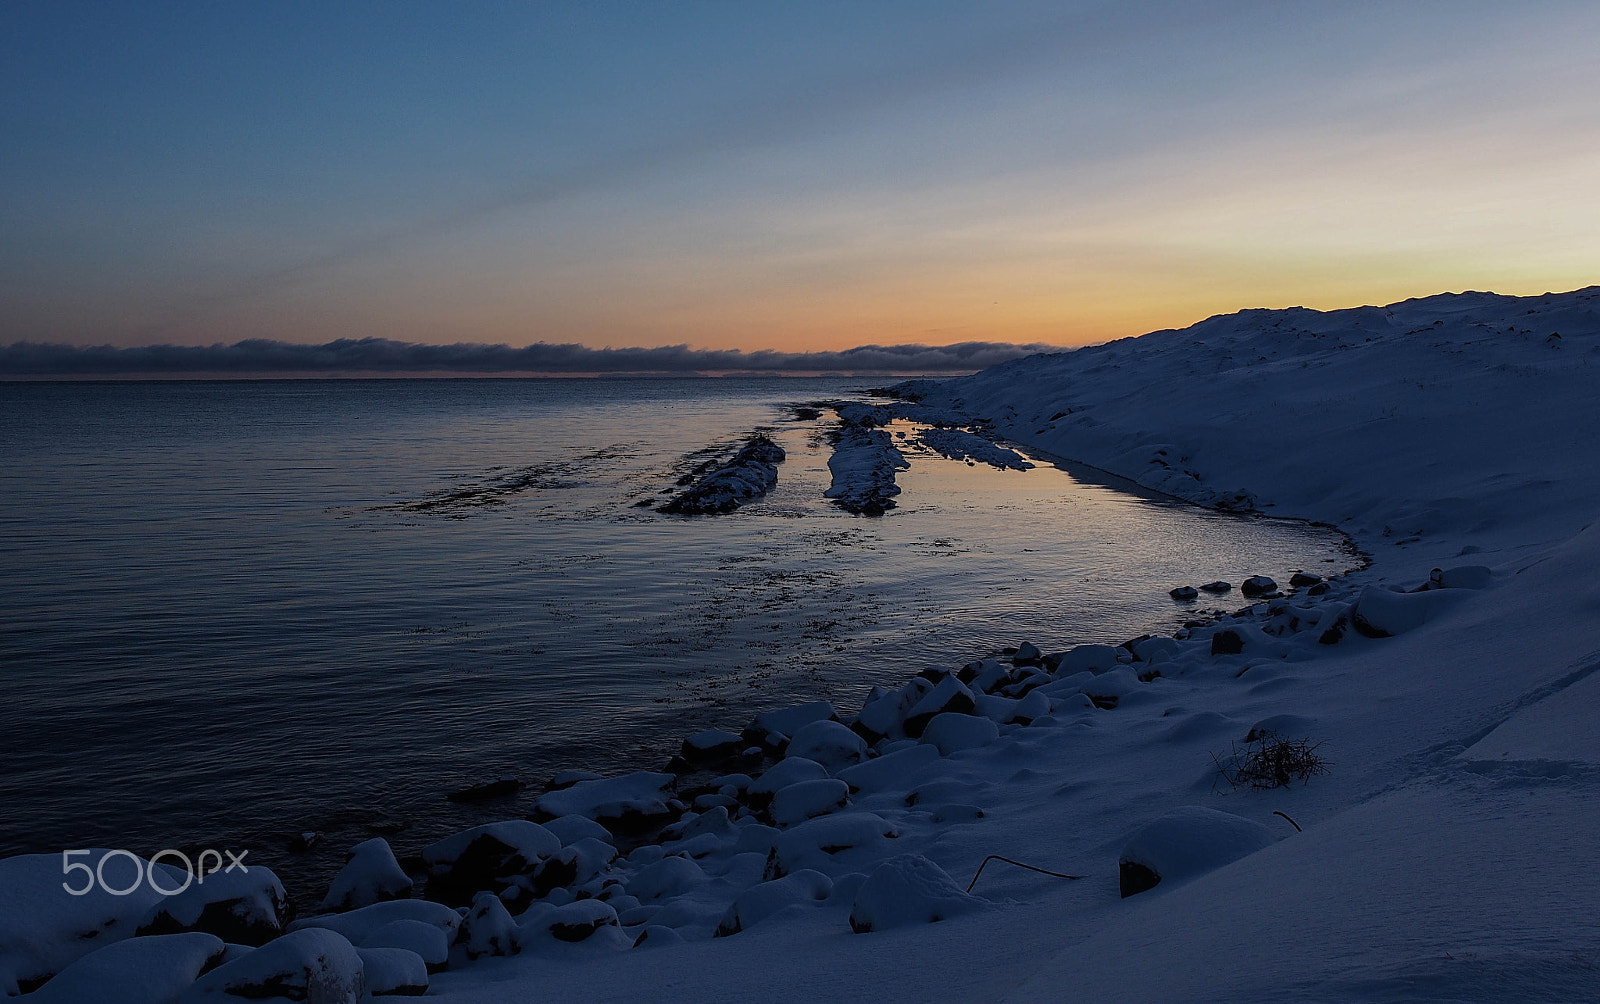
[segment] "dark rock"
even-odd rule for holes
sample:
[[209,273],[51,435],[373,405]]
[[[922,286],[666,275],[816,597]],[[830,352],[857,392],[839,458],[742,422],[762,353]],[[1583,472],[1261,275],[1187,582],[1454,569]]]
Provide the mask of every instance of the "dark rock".
[[1276,592],[1278,588],[1276,582],[1271,577],[1263,575],[1255,575],[1245,580],[1241,585],[1241,592],[1247,597],[1256,597],[1265,596]]
[[1326,594],[1331,588],[1330,583],[1324,581],[1312,585],[1307,591],[1307,595],[1316,596]]
[[1294,572],[1290,579],[1290,587],[1299,588],[1315,585],[1322,582],[1323,577],[1303,572]]
[[1043,656],[1042,651],[1036,646],[1029,642],[1024,642],[1017,649],[1012,658],[1013,665],[1017,666],[1028,665],[1038,665]]
[[1126,898],[1153,888],[1160,883],[1160,876],[1144,865],[1136,862],[1123,861],[1119,863],[1120,897]]
[[735,755],[745,747],[746,741],[741,736],[719,729],[708,729],[690,736],[683,741],[681,752],[682,758],[690,762],[720,759]]
[[1188,601],[1196,599],[1199,594],[1198,590],[1194,587],[1185,585],[1170,590],[1169,594],[1173,599],[1181,601]]
[[1219,580],[1200,585],[1199,590],[1214,594],[1221,594],[1229,592],[1233,588],[1231,584],[1224,581]]
[[1244,639],[1236,630],[1228,629],[1216,633],[1212,636],[1211,655],[1232,655],[1242,653],[1244,648]]

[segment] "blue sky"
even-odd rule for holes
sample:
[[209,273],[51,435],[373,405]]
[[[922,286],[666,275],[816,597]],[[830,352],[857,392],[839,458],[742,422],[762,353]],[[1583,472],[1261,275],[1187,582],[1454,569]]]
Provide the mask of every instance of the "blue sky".
[[1524,294],[1600,282],[1599,6],[1574,3],[1238,3],[166,4],[8,4],[0,14],[0,339],[124,345],[378,336],[414,340],[832,350],[869,342],[1040,341],[1074,345],[1251,306],[1342,306],[1471,287]]

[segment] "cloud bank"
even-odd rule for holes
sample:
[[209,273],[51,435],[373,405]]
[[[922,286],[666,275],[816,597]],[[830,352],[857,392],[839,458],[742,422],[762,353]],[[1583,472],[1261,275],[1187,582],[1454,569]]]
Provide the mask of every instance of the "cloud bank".
[[968,373],[1024,355],[1059,350],[1052,345],[968,341],[944,346],[911,345],[867,345],[840,351],[800,352],[693,349],[686,345],[645,348],[592,348],[576,344],[538,343],[525,347],[463,343],[436,345],[367,338],[343,339],[315,345],[259,339],[207,346],[152,345],[127,348],[19,342],[0,348],[0,377],[99,377],[125,375],[220,376],[359,373],[364,374],[453,373],[464,374],[682,374],[736,372]]

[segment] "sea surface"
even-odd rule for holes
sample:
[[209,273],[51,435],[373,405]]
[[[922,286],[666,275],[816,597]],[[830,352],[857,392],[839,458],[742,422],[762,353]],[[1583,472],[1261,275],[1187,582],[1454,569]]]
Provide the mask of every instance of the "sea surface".
[[[456,828],[521,814],[542,781],[564,767],[609,771],[661,766],[686,734],[712,725],[738,730],[757,711],[824,697],[853,712],[871,684],[895,685],[929,664],[959,665],[1029,639],[1047,651],[1174,629],[1209,605],[1240,606],[1239,597],[1175,604],[1171,586],[1301,569],[1338,573],[1358,563],[1336,532],[1299,523],[1224,515],[1165,500],[1093,471],[1048,462],[1026,472],[968,465],[907,447],[898,508],[879,518],[850,515],[827,503],[830,416],[798,421],[794,404],[864,397],[861,380],[693,379],[0,383],[0,854],[85,847],[246,849],[313,904],[348,846],[382,831],[403,855]],[[636,503],[669,498],[679,474],[762,428],[789,452],[775,492],[727,516],[673,518]],[[504,772],[531,782],[524,796],[482,806],[446,802],[447,790]],[[311,854],[291,853],[288,840],[302,830],[324,835]]]

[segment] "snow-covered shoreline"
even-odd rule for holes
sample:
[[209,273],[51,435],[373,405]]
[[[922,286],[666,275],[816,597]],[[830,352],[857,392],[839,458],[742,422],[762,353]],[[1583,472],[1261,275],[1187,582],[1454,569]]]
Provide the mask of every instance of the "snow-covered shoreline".
[[[581,779],[534,802],[535,817],[430,847],[428,895],[453,900],[436,915],[416,899],[296,924],[297,932],[254,952],[205,944],[152,952],[176,996],[210,959],[227,960],[187,993],[311,956],[343,976],[443,954],[429,992],[449,999],[960,999],[1203,1000],[1594,999],[1600,996],[1600,882],[1586,866],[1600,814],[1600,585],[1600,529],[1592,525],[1600,485],[1600,290],[1531,298],[1465,294],[1341,312],[1245,311],[1183,329],[1000,366],[960,381],[908,383],[887,413],[982,428],[1004,440],[1070,457],[1188,500],[1335,523],[1375,558],[1371,569],[1250,603],[1231,616],[1165,637],[1048,653],[1023,646],[1008,663],[963,657],[848,710],[812,706],[764,716],[743,732],[689,736],[684,754],[723,771],[715,782],[682,791],[671,774]],[[0,862],[0,888],[31,888],[30,918],[10,908],[0,938],[7,976],[25,978],[28,959],[96,958],[61,941],[94,909],[122,911],[98,929],[125,938],[162,904],[67,901],[49,890],[55,860]],[[1332,765],[1325,776],[1263,792],[1220,785],[1212,755],[1263,731],[1318,741]],[[388,858],[370,853],[344,884],[377,901],[400,885]],[[1124,899],[1117,894],[1123,860],[1166,873],[1152,890]],[[1084,879],[1068,881],[993,863],[969,897],[966,883],[992,853]],[[271,882],[240,893],[255,917],[272,913]],[[668,825],[622,857],[615,832]],[[752,778],[739,760],[774,765]]]

